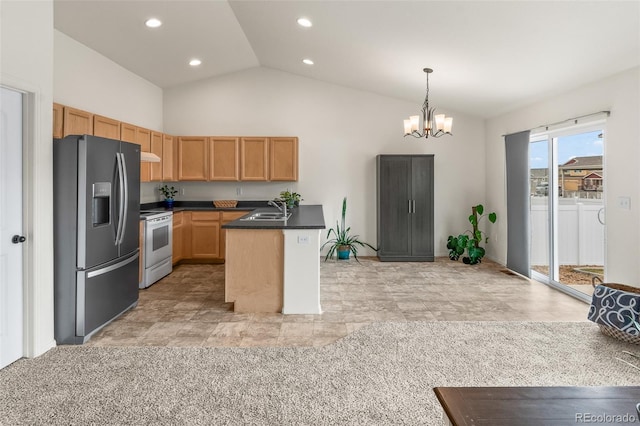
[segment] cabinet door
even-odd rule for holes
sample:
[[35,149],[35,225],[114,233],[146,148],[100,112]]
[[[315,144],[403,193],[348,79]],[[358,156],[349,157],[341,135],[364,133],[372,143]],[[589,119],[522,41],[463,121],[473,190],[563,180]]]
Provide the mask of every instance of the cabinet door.
[[63,132],[63,136],[72,135],[80,135],[84,134],[93,135],[93,117],[92,113],[64,106]]
[[55,103],[53,103],[53,138],[58,139],[64,137],[63,131],[64,109],[63,105]]
[[191,259],[212,259],[219,258],[220,242],[219,237],[220,227],[219,212],[191,212]]
[[164,134],[163,136],[162,149],[162,179],[165,181],[177,181],[177,143],[172,136]]
[[241,146],[241,180],[248,181],[267,181],[269,176],[268,165],[268,138],[248,137],[250,138],[241,138],[240,144]]
[[411,158],[407,156],[378,156],[377,168],[378,178],[377,184],[378,188],[378,227],[377,231],[378,237],[379,256],[382,260],[385,256],[394,257],[409,256],[411,252],[411,194],[410,190],[411,180]]
[[122,141],[134,143],[138,143],[136,136],[136,126],[126,123],[120,123],[120,140]]
[[172,255],[172,263],[175,264],[184,258],[183,250],[184,242],[184,231],[183,216],[183,212],[177,212],[173,214],[173,218]]
[[157,163],[150,163],[150,181],[162,181],[163,179],[163,134],[155,132],[151,132],[150,152],[155,154],[160,157],[161,161]]
[[204,137],[178,137],[178,180],[185,181],[206,181],[208,176],[208,138]]
[[[141,151],[150,152],[151,150],[151,131],[143,128],[137,127],[136,130],[136,142],[141,146]],[[151,180],[150,175],[151,163],[147,162],[142,162],[140,166],[140,178],[141,182],[148,182]]]
[[209,180],[216,181],[238,181],[240,177],[239,172],[239,142],[238,138],[224,137],[211,137],[209,151],[210,155],[209,164]]
[[94,115],[93,120],[93,135],[108,138],[116,140],[120,140],[120,122],[116,120],[98,115]]
[[269,173],[269,180],[274,181],[298,181],[298,138],[294,137],[282,137],[280,138],[270,138],[269,143],[270,154]]
[[434,156],[413,156],[411,160],[411,197],[413,205],[413,212],[411,215],[411,255],[423,258],[431,258],[433,261],[434,251],[434,220],[433,216],[434,196],[433,184],[434,174]]

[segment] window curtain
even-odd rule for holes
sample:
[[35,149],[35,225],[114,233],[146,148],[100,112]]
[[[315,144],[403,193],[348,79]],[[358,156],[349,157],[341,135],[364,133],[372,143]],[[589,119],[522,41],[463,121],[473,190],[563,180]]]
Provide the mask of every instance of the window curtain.
[[527,277],[530,277],[530,192],[529,183],[530,179],[529,160],[530,130],[505,136],[507,207],[507,268]]

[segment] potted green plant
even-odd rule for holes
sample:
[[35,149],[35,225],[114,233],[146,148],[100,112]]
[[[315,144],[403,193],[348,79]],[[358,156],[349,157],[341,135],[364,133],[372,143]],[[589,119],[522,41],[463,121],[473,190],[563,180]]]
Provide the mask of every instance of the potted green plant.
[[363,247],[367,246],[377,252],[377,249],[368,243],[360,241],[358,235],[350,235],[350,227],[346,227],[345,222],[347,203],[346,196],[343,200],[342,208],[341,223],[340,225],[336,220],[336,228],[330,228],[327,234],[327,239],[333,234],[334,238],[328,239],[321,247],[321,251],[325,246],[329,245],[329,249],[325,257],[325,262],[336,253],[338,260],[345,260],[349,259],[349,254],[353,253],[355,259],[359,262],[357,256],[358,250],[358,246]]
[[472,207],[472,213],[468,219],[472,225],[473,229],[457,236],[448,236],[447,248],[449,249],[449,259],[456,260],[467,251],[467,256],[463,256],[463,263],[472,265],[480,263],[486,251],[480,244],[484,238],[484,243],[488,243],[489,238],[483,235],[483,232],[478,228],[478,224],[481,218],[486,217],[492,223],[496,222],[497,216],[495,211],[483,216],[484,208],[482,203]]
[[174,200],[174,196],[177,194],[178,190],[173,186],[169,187],[169,186],[165,184],[159,188],[159,190],[163,195],[165,199],[165,204],[166,208],[170,209],[173,208]]
[[280,200],[281,200],[287,204],[287,208],[292,208],[298,206],[300,201],[302,201],[301,195],[295,192],[291,192],[288,188],[286,191],[282,191],[280,194]]

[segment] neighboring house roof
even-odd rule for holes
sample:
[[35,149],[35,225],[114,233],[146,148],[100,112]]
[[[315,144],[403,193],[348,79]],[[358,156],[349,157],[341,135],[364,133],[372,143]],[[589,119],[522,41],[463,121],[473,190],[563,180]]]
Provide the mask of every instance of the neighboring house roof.
[[602,179],[602,175],[598,173],[594,172],[592,172],[582,178],[583,179]]
[[603,155],[593,156],[575,157],[569,160],[559,167],[565,169],[602,169],[603,159]]

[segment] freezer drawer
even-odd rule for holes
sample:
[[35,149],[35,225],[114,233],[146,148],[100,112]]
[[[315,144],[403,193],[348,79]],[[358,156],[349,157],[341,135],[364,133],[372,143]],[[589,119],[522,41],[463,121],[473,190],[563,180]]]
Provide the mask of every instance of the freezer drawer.
[[138,282],[139,254],[136,250],[133,255],[123,259],[116,263],[91,270],[77,272],[77,279],[76,336],[82,339],[82,343],[87,341],[90,335],[136,304],[138,299]]

